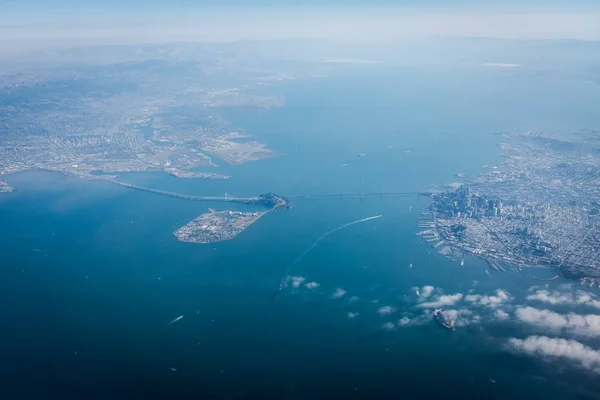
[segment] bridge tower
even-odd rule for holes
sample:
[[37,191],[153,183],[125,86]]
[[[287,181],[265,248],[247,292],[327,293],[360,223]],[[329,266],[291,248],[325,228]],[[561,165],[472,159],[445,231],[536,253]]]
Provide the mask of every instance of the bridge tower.
[[227,192],[225,192],[225,200],[226,202],[229,201],[229,196]]

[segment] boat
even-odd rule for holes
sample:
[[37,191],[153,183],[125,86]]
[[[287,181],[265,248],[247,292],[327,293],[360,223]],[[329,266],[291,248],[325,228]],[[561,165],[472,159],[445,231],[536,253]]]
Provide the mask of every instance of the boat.
[[464,265],[464,258],[462,259],[461,260],[460,266],[463,267]]
[[433,313],[435,319],[439,324],[445,328],[452,330],[456,329],[455,328],[455,322],[450,316],[447,312],[442,309],[435,309]]

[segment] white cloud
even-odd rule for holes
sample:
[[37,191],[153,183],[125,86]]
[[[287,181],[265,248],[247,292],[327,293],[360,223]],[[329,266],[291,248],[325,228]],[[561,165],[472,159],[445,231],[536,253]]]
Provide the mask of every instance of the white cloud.
[[396,323],[398,327],[419,326],[431,323],[432,319],[432,315],[430,310],[424,310],[423,313],[415,316],[411,315],[405,315],[401,318]]
[[392,322],[387,322],[383,324],[382,325],[382,329],[386,330],[387,331],[392,331],[396,329],[396,325]]
[[310,282],[305,285],[308,289],[315,289],[319,287],[320,285],[319,283],[312,281],[314,282]]
[[429,302],[425,302],[418,305],[418,307],[423,308],[438,308],[446,306],[453,306],[463,298],[463,295],[460,293],[450,295],[440,295],[434,298],[434,300]]
[[511,300],[510,294],[508,292],[501,289],[496,289],[496,296],[480,295],[468,295],[465,297],[465,301],[479,306],[483,306],[491,308],[496,308],[502,304]]
[[561,293],[557,291],[551,292],[547,290],[537,290],[535,293],[527,296],[526,299],[530,301],[538,301],[554,305],[559,304],[574,304],[574,298],[570,293],[566,294]]
[[451,309],[453,310],[446,310],[447,315],[455,321],[456,326],[466,326],[472,324],[479,323],[481,318],[477,315],[475,315],[471,310],[465,309],[461,309],[457,310]]
[[355,312],[357,313],[352,312],[348,312],[347,317],[351,319],[353,319],[359,316],[359,313]]
[[[580,290],[576,291],[575,293],[555,291],[541,290],[537,290],[532,294],[527,296],[526,299],[530,301],[537,301],[553,305],[585,305],[597,308],[600,308],[600,301],[596,299],[593,294]],[[565,289],[570,289],[570,287],[566,287]]]
[[344,289],[340,288],[336,288],[332,294],[332,298],[339,298],[343,297],[346,293],[346,292]]
[[501,321],[507,320],[509,318],[509,314],[506,312],[502,310],[496,310],[494,314],[494,319]]
[[412,289],[417,295],[420,299],[420,300],[424,300],[432,295],[435,291],[435,287],[428,285],[426,285],[420,288],[418,287],[413,287]]
[[506,291],[501,289],[497,289],[496,294],[496,296],[503,300],[503,301],[507,301],[510,300],[510,294]]
[[566,327],[567,323],[567,319],[563,315],[547,310],[541,310],[531,307],[518,307],[515,312],[515,316],[519,321],[534,325],[558,330]]
[[543,336],[530,336],[525,339],[509,338],[508,345],[511,350],[521,352],[532,356],[561,358],[569,360],[584,368],[600,374],[600,352],[588,347],[577,341]]
[[[562,290],[571,290],[573,288],[573,284],[571,283],[566,283],[558,285],[558,288]],[[548,287],[547,283],[546,285],[546,289]]]
[[592,294],[582,291],[577,291],[576,294],[576,301],[578,304],[582,304],[594,307],[600,309],[600,301],[594,298]]
[[592,298],[591,294],[581,291],[579,291],[577,295],[576,301],[579,303],[587,303],[593,301]]
[[433,293],[435,288],[432,286],[423,286],[421,289],[421,297],[426,298],[427,298]]
[[290,276],[291,282],[291,284],[293,288],[299,288],[300,286],[306,279],[305,277],[297,276],[292,276],[291,278]]
[[299,288],[300,286],[306,279],[305,277],[297,276],[287,276],[284,281],[282,287],[287,287],[291,285],[294,288]]
[[450,310],[446,310],[446,313],[448,317],[454,320],[456,320],[458,318],[459,312],[458,310],[453,310],[454,309]]
[[390,306],[382,306],[377,310],[378,314],[379,314],[382,316],[388,315],[394,312],[395,310],[396,309]]
[[353,303],[357,301],[358,301],[358,297],[357,296],[353,296],[348,299],[349,304]]
[[589,337],[600,337],[600,315],[590,314],[586,315],[582,315],[571,313],[564,315],[548,310],[542,310],[531,307],[520,307],[515,311],[515,315],[519,321],[545,329],[556,331],[565,331],[572,334]]

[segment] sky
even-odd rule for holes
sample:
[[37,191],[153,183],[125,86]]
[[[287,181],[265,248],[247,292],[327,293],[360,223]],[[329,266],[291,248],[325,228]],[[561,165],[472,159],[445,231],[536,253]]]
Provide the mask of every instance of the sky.
[[209,1],[173,0],[0,0],[0,45],[6,50],[21,50],[39,47],[96,44],[142,43],[177,41],[220,41],[301,39],[366,40],[389,41],[421,36],[486,37],[517,39],[567,39],[600,40],[600,0],[531,0],[527,1],[413,0],[409,1],[373,0],[364,1],[350,0],[281,0],[277,1],[261,0],[246,1],[236,0]]

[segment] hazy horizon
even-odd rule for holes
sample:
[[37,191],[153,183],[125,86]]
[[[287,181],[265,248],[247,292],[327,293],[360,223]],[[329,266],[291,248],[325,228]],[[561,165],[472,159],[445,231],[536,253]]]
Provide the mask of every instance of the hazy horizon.
[[490,2],[483,6],[471,1],[456,2],[451,8],[440,1],[406,2],[399,6],[387,1],[377,1],[362,5],[358,2],[341,3],[336,1],[318,2],[278,2],[276,6],[266,1],[246,5],[242,2],[232,1],[218,3],[181,1],[175,2],[134,0],[82,3],[66,0],[50,3],[34,0],[26,1],[3,1],[0,6],[4,10],[0,16],[0,41],[4,54],[49,48],[94,45],[159,43],[184,41],[199,42],[227,42],[243,40],[282,40],[297,39],[392,42],[425,37],[474,37],[508,39],[557,39],[600,40],[600,5],[588,1],[566,2]]

